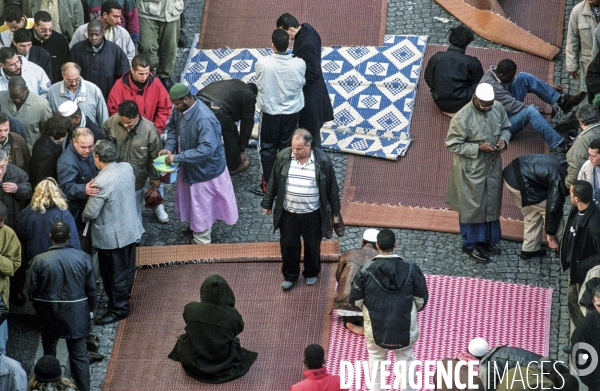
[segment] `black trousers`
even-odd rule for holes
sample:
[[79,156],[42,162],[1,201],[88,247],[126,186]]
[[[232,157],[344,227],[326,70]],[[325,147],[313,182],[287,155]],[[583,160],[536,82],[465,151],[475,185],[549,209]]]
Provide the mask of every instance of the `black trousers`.
[[[237,169],[241,163],[240,155],[245,149],[249,142],[250,135],[240,135],[236,123],[230,115],[221,109],[211,109],[217,118],[221,126],[226,161],[229,171],[233,171]],[[245,144],[241,143],[245,140]]]
[[276,159],[277,153],[281,150],[290,146],[293,134],[298,127],[299,113],[280,115],[271,115],[267,113],[261,113],[259,136],[260,158],[262,168],[263,180],[265,187],[268,182]]
[[98,256],[100,271],[105,291],[108,297],[108,311],[120,317],[127,317],[129,314],[129,301],[134,280],[135,273],[136,251],[137,244],[133,243],[122,248],[106,250],[107,249],[98,249]]
[[283,263],[282,268],[282,272],[285,280],[293,282],[297,280],[300,274],[300,258],[302,245],[300,239],[304,241],[304,270],[302,274],[306,278],[317,277],[321,271],[320,258],[320,247],[322,238],[321,223],[322,221],[320,209],[309,213],[299,214],[289,212],[284,209],[279,222],[281,255]]
[[[86,343],[86,337],[74,339],[66,339],[66,343],[69,356],[69,361],[71,376],[80,391],[90,391],[90,382],[89,359]],[[42,343],[44,355],[56,356],[56,348],[59,338],[42,331]]]

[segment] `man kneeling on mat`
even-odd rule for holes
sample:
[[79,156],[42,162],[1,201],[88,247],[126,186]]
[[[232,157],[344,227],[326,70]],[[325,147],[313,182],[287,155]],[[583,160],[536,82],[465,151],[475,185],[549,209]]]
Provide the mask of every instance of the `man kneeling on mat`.
[[235,298],[231,288],[223,277],[219,275],[211,275],[204,280],[200,290],[201,302],[190,302],[185,306],[183,316],[186,323],[185,334],[180,335],[174,348],[168,357],[173,360],[181,362],[184,369],[188,375],[202,382],[216,384],[228,382],[246,374],[257,357],[257,353],[249,351],[241,347],[238,335],[244,330],[244,323],[241,316],[235,307]]

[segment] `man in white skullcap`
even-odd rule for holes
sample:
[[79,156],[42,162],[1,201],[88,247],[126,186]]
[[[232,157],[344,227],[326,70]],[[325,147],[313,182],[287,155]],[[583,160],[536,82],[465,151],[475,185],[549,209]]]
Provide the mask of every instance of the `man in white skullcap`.
[[[434,375],[433,382],[435,386],[435,391],[473,390],[484,391],[484,386],[478,375],[479,360],[487,353],[489,347],[487,341],[479,336],[469,341],[468,350],[458,353],[455,358],[445,358],[441,360],[445,368],[448,368],[449,373],[453,374],[448,380],[452,385],[444,384],[443,380],[439,378],[437,371]],[[473,366],[474,372],[469,372],[469,362],[477,362],[477,365]],[[468,387],[472,383],[475,387]],[[457,365],[460,365],[457,372]],[[464,385],[468,386],[465,389]]]
[[354,306],[349,303],[349,298],[352,282],[357,272],[364,263],[372,259],[379,254],[376,247],[377,237],[379,230],[375,229],[368,229],[364,232],[360,249],[352,249],[341,255],[336,272],[336,280],[338,284],[334,298],[334,307],[337,311],[337,315],[342,318],[344,323],[348,330],[358,335],[364,335],[363,320],[363,315],[362,310]]
[[500,249],[495,245],[500,241],[501,233],[499,220],[502,202],[502,162],[501,155],[507,148],[511,135],[509,131],[510,125],[506,111],[500,103],[494,100],[494,91],[492,86],[486,83],[480,83],[471,102],[462,108],[451,121],[445,144],[447,149],[454,154],[452,167],[446,195],[446,202],[451,208],[459,213],[460,232],[462,237],[463,251],[476,261],[484,263],[490,262],[490,254],[500,254]]
[[[94,136],[94,142],[105,139],[105,136],[99,126],[88,116],[83,113],[77,103],[70,101],[65,101],[58,107],[58,111],[61,115],[70,119],[72,125],[72,129],[82,128],[86,128],[90,129]],[[65,147],[70,142],[69,137],[66,138]]]

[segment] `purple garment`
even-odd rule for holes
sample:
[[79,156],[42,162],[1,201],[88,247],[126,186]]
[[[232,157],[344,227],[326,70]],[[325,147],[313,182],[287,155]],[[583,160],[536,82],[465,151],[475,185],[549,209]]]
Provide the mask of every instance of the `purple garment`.
[[201,232],[211,228],[216,220],[224,221],[227,225],[232,225],[236,223],[238,219],[238,212],[235,195],[229,172],[227,168],[220,176],[208,181],[196,183],[192,185],[183,181],[183,168],[181,165],[178,172],[178,181],[173,211],[175,215],[179,217],[182,222],[186,221],[190,221],[190,229],[195,232]]

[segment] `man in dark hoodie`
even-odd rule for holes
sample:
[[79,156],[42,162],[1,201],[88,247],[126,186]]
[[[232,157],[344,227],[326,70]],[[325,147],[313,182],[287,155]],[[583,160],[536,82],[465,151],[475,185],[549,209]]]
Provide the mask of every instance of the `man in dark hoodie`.
[[369,366],[377,365],[373,390],[379,391],[381,386],[379,370],[380,363],[386,359],[388,349],[393,351],[397,362],[404,362],[406,370],[400,384],[406,384],[409,391],[411,380],[406,377],[411,363],[414,359],[412,347],[418,337],[417,312],[425,308],[428,300],[428,292],[424,275],[416,264],[406,261],[395,253],[397,244],[394,233],[388,229],[382,229],[377,236],[377,248],[380,254],[371,261],[365,263],[355,277],[350,294],[350,304],[362,308],[364,319],[364,333],[369,354]]
[[190,302],[185,306],[183,316],[186,323],[185,332],[178,339],[174,348],[168,357],[173,360],[180,362],[188,375],[202,382],[216,384],[224,383],[240,377],[246,374],[257,357],[257,353],[249,351],[241,347],[238,335],[244,330],[244,323],[240,314],[235,307],[235,297],[231,288],[223,277],[219,275],[211,275],[204,280],[200,290],[201,302]]

